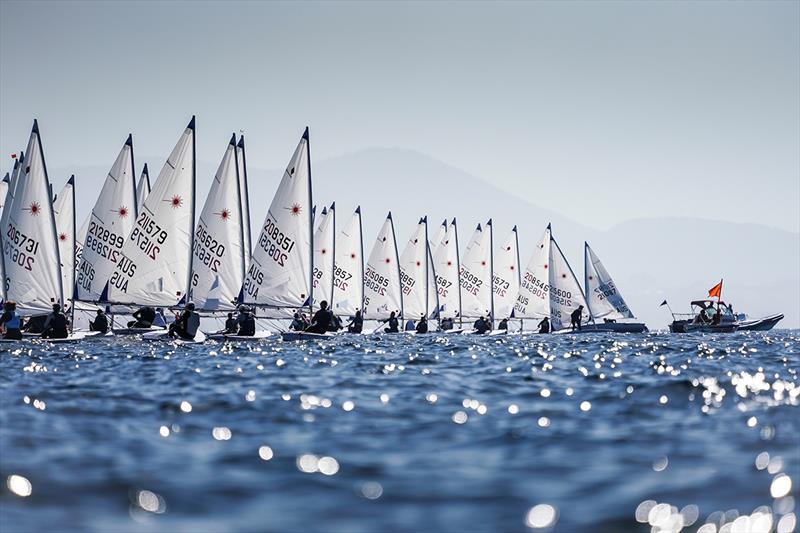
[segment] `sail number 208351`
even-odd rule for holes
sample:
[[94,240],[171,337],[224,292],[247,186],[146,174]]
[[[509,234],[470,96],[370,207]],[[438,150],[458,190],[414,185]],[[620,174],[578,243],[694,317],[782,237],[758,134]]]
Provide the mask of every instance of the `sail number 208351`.
[[263,228],[259,242],[259,245],[266,253],[270,257],[281,266],[285,266],[285,262],[294,247],[295,242],[284,234],[277,226],[275,222],[270,218],[268,218]]

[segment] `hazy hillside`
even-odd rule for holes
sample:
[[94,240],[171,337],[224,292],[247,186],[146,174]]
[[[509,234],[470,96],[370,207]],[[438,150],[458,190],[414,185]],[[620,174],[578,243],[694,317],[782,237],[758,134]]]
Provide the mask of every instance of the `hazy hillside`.
[[[553,232],[581,280],[583,271],[583,241],[587,239],[607,266],[634,311],[653,327],[665,327],[670,318],[666,310],[657,306],[666,297],[676,311],[686,309],[689,299],[702,297],[721,277],[725,278],[723,297],[732,301],[737,309],[756,315],[781,312],[787,315],[782,327],[799,327],[800,319],[800,235],[763,226],[694,219],[654,219],[632,220],[605,231],[594,230],[590,218],[572,221],[545,207],[571,199],[548,195],[546,180],[541,182],[541,196],[522,199],[493,187],[488,176],[485,181],[418,152],[394,148],[372,148],[328,160],[314,161],[314,196],[318,206],[336,201],[340,220],[361,204],[365,225],[364,246],[369,248],[389,209],[394,213],[398,239],[402,247],[420,216],[428,214],[433,230],[445,218],[458,217],[462,248],[477,224],[493,217],[496,246],[500,246],[515,223],[519,228],[522,262],[526,263],[533,246],[548,222],[553,222]],[[283,170],[249,169],[254,234],[261,223]],[[79,219],[84,216],[95,199],[86,190],[98,191],[107,169],[88,167],[77,171]],[[198,194],[204,197],[217,164],[202,161],[198,165]],[[57,190],[68,175],[64,169],[49,172]],[[151,179],[155,180],[162,162],[151,158]],[[625,211],[624,193],[618,203],[607,208]],[[198,198],[198,211],[205,198]]]

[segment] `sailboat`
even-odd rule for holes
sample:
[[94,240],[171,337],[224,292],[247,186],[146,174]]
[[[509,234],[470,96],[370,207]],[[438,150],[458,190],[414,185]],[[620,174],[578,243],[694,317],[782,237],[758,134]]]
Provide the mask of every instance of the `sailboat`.
[[[151,187],[149,175],[148,164],[144,163],[141,175],[137,184],[136,185],[136,202],[137,209],[141,209],[145,201],[151,190]],[[131,151],[131,162],[132,160],[132,149]]]
[[286,168],[269,208],[254,248],[243,286],[241,296],[243,303],[262,307],[275,311],[284,312],[313,306],[313,225],[311,167],[308,127],[306,128]]
[[116,305],[144,305],[158,307],[172,307],[184,302],[190,287],[193,254],[196,168],[195,145],[195,121],[194,116],[181,135],[160,173],[152,190],[141,207],[134,225],[118,253],[118,258],[99,300]]
[[[6,285],[6,299],[18,302],[17,309],[20,314],[29,316],[49,313],[54,304],[64,305],[64,294],[60,254],[50,185],[37,121],[35,119],[26,151],[26,159],[20,165],[16,178],[13,182],[13,194],[7,197],[9,201],[4,205],[3,216],[6,225],[3,229],[3,260],[6,279],[14,281]],[[71,335],[66,339],[52,339],[56,342],[76,340],[83,335]]]
[[315,307],[319,307],[319,302],[326,301],[330,309],[332,304],[334,263],[335,255],[335,203],[328,208],[323,207],[317,223],[317,227],[314,236],[314,256],[313,289]]
[[404,315],[403,300],[400,277],[399,257],[391,211],[387,217],[377,237],[368,259],[364,276],[364,319],[377,320],[383,321],[389,318],[393,312],[402,324]]
[[[444,318],[452,320],[462,316],[459,250],[458,235],[456,219],[454,218],[449,226],[445,220],[442,225],[443,231],[433,254],[433,261],[436,278],[436,284],[439,303],[438,312],[440,327]],[[451,332],[462,331],[458,330],[448,330]]]
[[245,250],[243,228],[242,197],[239,177],[235,134],[233,134],[227,146],[212,183],[204,205],[195,227],[191,279],[189,291],[189,300],[194,301],[197,311],[229,311],[235,309],[245,275]]
[[[585,242],[585,291],[588,307],[595,323],[584,326],[581,330],[637,333],[646,332],[648,327],[643,323],[627,321],[618,323],[619,320],[629,320],[635,318],[605,267],[589,245]],[[595,322],[602,319],[603,323]]]
[[336,242],[334,257],[332,292],[332,310],[335,315],[342,317],[353,316],[358,310],[363,312],[364,300],[364,259],[362,229],[361,210],[358,206],[338,235]]
[[500,249],[494,262],[493,288],[495,313],[501,319],[508,319],[514,317],[514,306],[519,292],[520,276],[519,245],[517,227],[514,226],[507,240]]
[[70,314],[74,317],[75,258],[76,243],[75,178],[73,174],[62,189],[54,199],[53,204],[58,239],[59,253],[61,261],[62,285],[64,292],[64,299],[69,301]]
[[414,321],[419,320],[423,317],[434,318],[438,309],[438,294],[436,290],[436,281],[428,238],[427,216],[419,220],[417,227],[405,247],[400,257],[400,277],[404,317]]
[[462,317],[470,319],[482,317],[490,321],[493,330],[494,318],[494,293],[492,289],[493,271],[493,254],[492,249],[493,237],[492,220],[488,220],[485,230],[479,223],[461,259],[460,268],[461,300]]

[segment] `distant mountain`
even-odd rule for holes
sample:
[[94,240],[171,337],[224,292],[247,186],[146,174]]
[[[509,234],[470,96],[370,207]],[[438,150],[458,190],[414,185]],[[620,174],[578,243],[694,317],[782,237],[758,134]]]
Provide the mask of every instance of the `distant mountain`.
[[[404,246],[420,216],[428,215],[432,233],[443,220],[457,217],[462,249],[476,226],[491,217],[495,230],[495,245],[500,247],[515,223],[518,227],[523,265],[549,221],[553,223],[553,233],[582,281],[583,272],[583,241],[588,241],[611,273],[634,312],[654,328],[664,328],[669,321],[669,313],[658,305],[666,298],[675,311],[686,311],[690,299],[702,298],[719,279],[724,277],[723,299],[730,299],[737,309],[757,316],[782,311],[786,316],[780,327],[800,327],[800,235],[764,226],[697,219],[651,219],[631,220],[603,231],[592,228],[590,214],[579,223],[544,207],[569,202],[570,198],[549,195],[546,182],[541,182],[541,196],[522,199],[497,188],[487,181],[415,151],[397,148],[371,148],[338,157],[313,162],[315,202],[321,206],[336,201],[340,220],[361,204],[365,227],[364,244],[369,249],[389,209],[393,212],[400,247]],[[269,170],[249,168],[253,233],[257,233],[284,169]],[[95,199],[86,190],[98,191],[108,169],[89,167],[77,170],[79,218],[85,215]],[[200,161],[198,165],[198,195],[205,196],[217,164]],[[137,158],[137,162],[150,161],[151,180],[155,180],[163,160]],[[52,176],[68,176],[67,170],[49,172],[57,191],[63,183]],[[624,190],[618,204],[602,207],[625,212]],[[205,197],[197,198],[199,210]]]

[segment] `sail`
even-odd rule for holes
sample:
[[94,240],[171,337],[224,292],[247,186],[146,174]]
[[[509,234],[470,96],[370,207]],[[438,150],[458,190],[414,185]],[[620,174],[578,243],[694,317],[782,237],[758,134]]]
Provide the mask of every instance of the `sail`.
[[[0,185],[0,221],[2,218],[2,214],[4,206],[6,202],[6,196],[8,195],[10,182],[11,181],[9,173],[6,173]],[[5,300],[5,274],[2,260],[0,260],[0,296]],[[0,238],[0,250],[2,247],[2,238]],[[15,160],[15,168],[17,164]]]
[[362,310],[364,295],[364,268],[361,212],[359,206],[337,236],[336,242],[333,286],[332,309],[335,314],[341,316],[353,316],[357,310]]
[[[142,172],[136,187],[136,207],[137,211],[140,211],[145,201],[151,190],[148,166],[146,162],[143,166]],[[131,170],[133,167],[132,162],[131,164]]]
[[157,306],[173,306],[179,303],[188,289],[191,267],[195,201],[195,121],[193,117],[170,154],[156,181],[154,186],[141,208],[133,228],[127,237],[119,254],[119,258],[107,284],[107,301],[114,303]]
[[400,275],[403,303],[404,317],[417,321],[421,316],[428,316],[437,312],[437,305],[435,281],[429,252],[428,239],[427,218],[423,216],[400,256]]
[[6,226],[3,230],[3,247],[6,293],[7,299],[16,301],[21,312],[48,312],[54,302],[63,304],[63,293],[58,243],[56,235],[55,218],[52,207],[50,186],[37,122],[35,120],[25,153],[26,157],[19,170],[13,198],[4,207],[4,212],[7,216]]
[[521,278],[519,290],[515,305],[515,316],[519,318],[539,319],[550,318],[550,302],[549,298],[550,288],[549,274],[550,266],[550,255],[551,227],[548,225],[541,239],[537,244]]
[[314,267],[313,284],[314,303],[317,308],[321,301],[326,301],[330,307],[332,300],[332,290],[335,250],[335,203],[328,209],[323,207],[314,236]]
[[488,317],[491,313],[492,304],[491,273],[491,262],[492,258],[490,226],[484,231],[479,223],[461,259],[460,268],[461,300],[462,312],[463,317],[475,318],[481,316]]
[[371,319],[385,319],[389,317],[391,312],[395,312],[399,318],[403,316],[403,300],[400,287],[399,260],[392,217],[390,212],[379,233],[368,260],[364,277],[364,317]]
[[498,319],[509,318],[513,316],[514,308],[519,292],[520,273],[517,230],[516,225],[512,230],[507,240],[499,250],[494,259],[494,274],[493,283],[495,314]]
[[55,216],[62,276],[62,284],[65,300],[72,300],[74,294],[75,280],[75,233],[76,229],[75,212],[75,188],[73,175],[58,194],[53,204],[53,210]]
[[634,318],[634,317],[610,275],[589,245],[585,242],[585,288],[589,311],[595,319],[605,318],[616,319]]
[[252,251],[251,236],[250,209],[245,147],[244,135],[240,135],[237,147],[237,165],[238,163],[240,193],[242,198],[242,217],[244,241],[245,259],[245,272],[249,267],[249,262]]
[[197,221],[194,237],[190,298],[198,309],[209,311],[234,309],[244,280],[244,254],[241,201],[236,150],[235,134],[228,144],[214,178],[203,208]]
[[444,220],[437,230],[433,237],[429,241],[429,247],[432,255],[435,255],[436,250],[439,245],[442,241],[447,231],[447,222],[448,221]]
[[249,303],[278,307],[303,307],[311,302],[312,238],[312,217],[311,178],[308,128],[304,133],[286,169],[269,209],[253,251],[243,289],[243,299]]
[[78,234],[78,247],[79,257],[77,261],[76,280],[78,299],[85,301],[98,301],[120,258],[125,241],[133,229],[137,219],[133,145],[132,136],[129,135],[117,156],[105,179],[103,186],[86,223]]
[[[13,198],[22,162],[24,161],[24,153],[21,152],[19,158],[15,160],[12,171],[7,181],[4,179],[4,188],[5,192],[2,196],[3,207],[10,205]],[[7,226],[8,214],[8,210],[3,209],[0,213],[0,253],[2,253],[2,244],[5,237],[3,231]],[[4,261],[0,259],[0,284],[2,296],[5,301],[6,298],[6,281]]]
[[550,301],[550,321],[552,331],[556,331],[570,326],[571,319],[569,315],[579,307],[583,305],[582,322],[589,316],[589,310],[580,285],[564,255],[551,233],[551,239],[549,263]]
[[443,224],[445,230],[433,254],[433,263],[436,275],[436,282],[439,304],[438,313],[440,318],[455,318],[460,316],[460,295],[458,241],[456,220],[454,219],[448,227],[446,220]]

